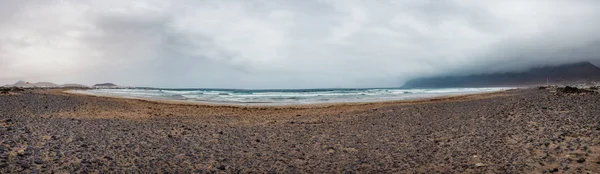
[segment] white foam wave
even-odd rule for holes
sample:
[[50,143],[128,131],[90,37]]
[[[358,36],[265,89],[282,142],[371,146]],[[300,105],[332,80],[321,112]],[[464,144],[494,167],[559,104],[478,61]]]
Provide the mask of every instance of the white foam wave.
[[270,90],[250,91],[222,90],[174,90],[138,89],[98,89],[79,92],[95,95],[105,95],[135,98],[167,99],[227,103],[266,103],[287,104],[310,103],[337,102],[362,102],[412,99],[433,97],[453,95],[466,94],[506,90],[511,88],[447,88],[443,89],[369,89],[343,90],[306,90],[284,91]]

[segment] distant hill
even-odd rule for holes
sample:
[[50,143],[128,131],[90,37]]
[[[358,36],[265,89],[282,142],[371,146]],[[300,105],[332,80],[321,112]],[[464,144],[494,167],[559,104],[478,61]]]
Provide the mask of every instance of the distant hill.
[[580,83],[594,81],[600,81],[600,68],[588,62],[583,62],[579,63],[569,64],[564,65],[534,68],[524,72],[503,73],[485,74],[465,76],[452,76],[440,77],[420,78],[407,81],[402,88],[439,88],[462,87],[490,87],[513,86],[529,86],[546,84],[546,79],[550,77],[550,84],[557,84]]
[[64,85],[59,85],[59,87],[74,88],[89,88],[88,86],[79,84],[62,84]]
[[23,81],[19,81],[14,84],[10,85],[5,85],[2,87],[15,87],[34,88],[48,88],[67,87],[85,88],[89,88],[88,86],[77,84],[69,84],[59,85],[49,82],[40,82],[34,83]]
[[108,88],[117,87],[119,86],[112,83],[100,83],[102,84],[97,84],[93,85],[93,87],[100,88]]
[[37,82],[39,83],[34,83],[33,86],[36,87],[57,87],[59,86],[55,84],[50,82]]

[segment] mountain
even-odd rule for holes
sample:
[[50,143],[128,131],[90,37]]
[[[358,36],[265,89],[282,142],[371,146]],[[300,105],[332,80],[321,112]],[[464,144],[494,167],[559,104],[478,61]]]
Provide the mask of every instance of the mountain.
[[93,85],[93,87],[98,88],[112,88],[117,87],[119,86],[112,83],[100,83],[102,84],[97,84]]
[[38,83],[34,83],[33,86],[34,87],[57,87],[59,86],[55,84],[50,82],[36,82]]
[[25,86],[29,84],[28,82],[23,81],[19,81],[14,84],[10,86]]
[[27,82],[23,81],[19,81],[14,84],[10,85],[6,85],[3,87],[34,87],[34,84]]
[[70,88],[89,88],[88,86],[79,84],[62,84],[64,85],[59,85],[59,87]]
[[2,87],[14,87],[37,88],[49,88],[66,87],[85,88],[89,88],[88,86],[77,84],[69,84],[59,85],[49,82],[42,82],[32,83],[23,81],[19,81],[14,84],[10,85],[6,85]]
[[527,71],[523,72],[500,73],[463,76],[454,76],[438,77],[420,78],[407,81],[402,88],[440,88],[463,87],[491,87],[514,86],[522,86],[545,85],[548,78],[550,84],[559,84],[578,83],[594,81],[600,81],[600,68],[597,67],[589,62],[579,62],[581,63],[576,63],[557,66],[553,66],[533,68]]

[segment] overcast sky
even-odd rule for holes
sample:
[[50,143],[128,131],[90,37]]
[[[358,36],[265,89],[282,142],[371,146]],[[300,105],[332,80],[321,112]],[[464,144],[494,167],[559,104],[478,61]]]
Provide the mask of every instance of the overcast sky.
[[589,60],[599,65],[600,45],[600,1],[596,0],[463,0],[375,0],[356,1],[352,0],[190,0],[147,0],[135,1],[113,0],[0,0],[0,84],[9,84],[18,80],[91,84],[103,82],[112,82],[122,85],[164,87],[278,88],[353,87],[386,87],[401,86],[406,79],[424,76],[482,73],[519,70],[534,66],[552,65]]

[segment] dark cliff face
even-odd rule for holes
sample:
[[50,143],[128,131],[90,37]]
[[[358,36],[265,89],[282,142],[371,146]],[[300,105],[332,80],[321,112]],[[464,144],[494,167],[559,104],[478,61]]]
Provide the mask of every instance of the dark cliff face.
[[594,81],[600,81],[600,68],[599,68],[588,62],[577,63],[550,67],[533,68],[525,72],[509,73],[481,74],[482,75],[460,76],[432,77],[428,78],[420,78],[407,81],[403,87],[404,88],[438,88],[461,87],[488,87],[511,86],[525,86],[546,84],[546,79],[550,78],[550,84],[559,84]]

